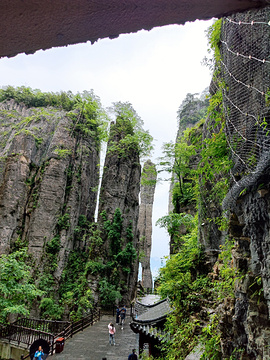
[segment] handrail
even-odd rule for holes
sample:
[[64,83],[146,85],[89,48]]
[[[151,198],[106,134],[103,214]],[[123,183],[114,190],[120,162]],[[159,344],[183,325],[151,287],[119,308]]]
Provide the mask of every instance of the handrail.
[[[32,329],[17,325],[9,325],[4,329],[22,329],[29,332],[30,336],[26,344],[28,346],[40,337],[40,334],[46,340],[47,340],[50,345],[50,353],[52,356],[56,348],[57,339],[62,337],[66,340],[71,337],[78,332],[83,330],[90,325],[92,325],[100,319],[100,308],[94,308],[90,314],[75,322],[66,322],[67,326],[59,333],[57,335],[39,330]],[[0,332],[0,337],[4,337],[9,339],[9,341],[18,341],[18,344],[23,343],[25,344],[25,339],[23,338],[19,339],[19,341],[15,339],[11,339],[12,335],[15,334],[15,338],[20,331],[13,332],[9,337],[5,336],[1,336],[1,330]],[[25,356],[21,355],[21,360],[24,360],[30,357],[30,354]],[[37,332],[39,336],[34,336]]]
[[25,327],[33,329],[40,330],[51,333],[55,333],[58,332],[66,327],[71,322],[67,321],[48,320],[42,319],[26,318],[22,317],[12,324]]

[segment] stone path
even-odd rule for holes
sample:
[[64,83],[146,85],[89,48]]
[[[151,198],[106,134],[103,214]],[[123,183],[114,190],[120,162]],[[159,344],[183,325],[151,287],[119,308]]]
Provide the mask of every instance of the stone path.
[[100,321],[95,324],[76,334],[71,338],[66,341],[63,352],[48,357],[47,359],[60,360],[102,360],[102,358],[107,358],[107,360],[127,360],[128,356],[134,347],[138,353],[138,335],[133,333],[130,328],[129,323],[131,320],[128,309],[123,331],[120,326],[116,325],[116,336],[115,334],[116,345],[114,346],[109,345],[108,323],[113,322],[115,325],[115,317],[107,315],[103,315]]
[[[111,321],[115,325],[115,317],[108,315],[103,315],[100,321],[95,324],[76,334],[65,342],[64,349],[61,353],[50,356],[46,359],[59,360],[101,360],[105,358],[108,360],[127,360],[128,356],[134,347],[138,355],[139,346],[138,341],[139,343],[138,335],[131,330],[129,324],[131,320],[130,313],[130,309],[127,309],[127,313],[124,328],[122,331],[120,326],[116,325],[116,336],[115,334],[116,345],[112,347],[109,343],[108,325]],[[153,304],[159,300],[159,296],[155,295],[146,295],[139,301],[145,304]]]

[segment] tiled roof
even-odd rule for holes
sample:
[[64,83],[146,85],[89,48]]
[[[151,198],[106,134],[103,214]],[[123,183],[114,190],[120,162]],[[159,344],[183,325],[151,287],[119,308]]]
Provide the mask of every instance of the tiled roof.
[[148,323],[150,324],[158,322],[166,318],[167,314],[169,314],[172,310],[168,299],[163,299],[165,300],[162,300],[157,303],[150,305],[145,305],[141,303],[137,302],[136,301],[135,308],[135,317],[132,322],[143,324]]

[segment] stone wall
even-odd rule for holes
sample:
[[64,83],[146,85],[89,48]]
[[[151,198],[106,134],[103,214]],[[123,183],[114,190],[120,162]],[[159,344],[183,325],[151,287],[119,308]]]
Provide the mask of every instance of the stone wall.
[[29,351],[26,349],[22,347],[16,347],[8,342],[9,341],[0,341],[0,357],[2,360],[19,359],[23,356],[29,355]]

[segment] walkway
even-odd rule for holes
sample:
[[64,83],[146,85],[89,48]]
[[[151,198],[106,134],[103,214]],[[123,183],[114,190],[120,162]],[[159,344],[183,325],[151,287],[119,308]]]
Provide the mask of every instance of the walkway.
[[[121,331],[121,327],[116,325],[116,333],[115,337],[116,341],[116,345],[114,346],[109,345],[108,325],[111,321],[115,325],[115,317],[108,315],[103,315],[99,322],[87,328],[83,331],[76,334],[71,338],[66,341],[63,352],[48,357],[47,359],[58,360],[102,360],[102,358],[107,358],[107,360],[127,360],[128,356],[134,347],[138,353],[139,346],[138,341],[138,335],[132,331],[129,325],[131,321],[130,314],[130,309],[128,309],[124,327]],[[152,304],[158,301],[159,297],[155,295],[147,295],[139,301],[146,304]]]
[[116,333],[115,337],[116,341],[116,345],[114,346],[109,345],[108,325],[111,321],[115,325],[115,317],[107,315],[103,315],[100,321],[95,324],[76,334],[71,338],[66,341],[63,352],[48,357],[47,359],[60,360],[101,360],[105,357],[108,360],[126,360],[134,347],[138,351],[138,338],[136,334],[134,334],[130,328],[129,323],[131,320],[128,309],[124,328],[122,331],[120,326],[116,326]]

